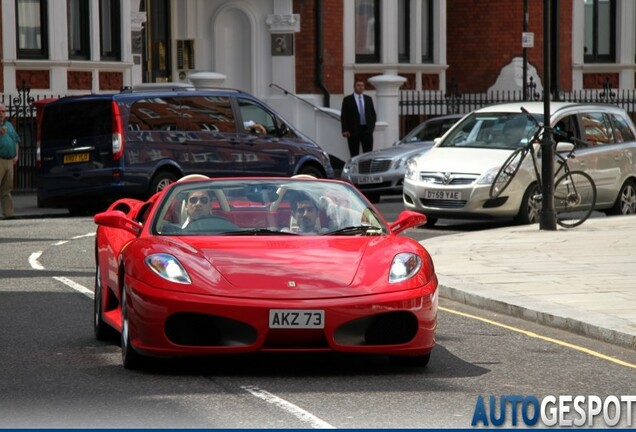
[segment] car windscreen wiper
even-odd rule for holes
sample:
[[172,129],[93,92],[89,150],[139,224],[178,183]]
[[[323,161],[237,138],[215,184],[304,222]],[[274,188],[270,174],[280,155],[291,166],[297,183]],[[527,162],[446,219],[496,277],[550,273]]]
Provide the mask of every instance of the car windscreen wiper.
[[238,235],[236,236],[243,235],[298,235],[298,234],[290,232],[267,228],[255,228],[251,229],[247,229],[231,231],[220,233],[220,235]]
[[322,235],[354,235],[359,234],[374,235],[378,235],[382,233],[382,228],[372,225],[358,225],[356,226],[349,226],[339,229],[332,231],[327,232]]

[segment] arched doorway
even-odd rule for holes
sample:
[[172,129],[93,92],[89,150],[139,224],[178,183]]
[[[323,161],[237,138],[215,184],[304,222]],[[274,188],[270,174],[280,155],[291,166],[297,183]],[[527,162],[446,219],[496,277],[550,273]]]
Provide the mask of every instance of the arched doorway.
[[212,27],[213,31],[215,72],[219,72],[227,76],[224,87],[236,88],[254,94],[253,73],[253,36],[254,32],[252,22],[243,10],[231,7],[221,11],[215,18]]

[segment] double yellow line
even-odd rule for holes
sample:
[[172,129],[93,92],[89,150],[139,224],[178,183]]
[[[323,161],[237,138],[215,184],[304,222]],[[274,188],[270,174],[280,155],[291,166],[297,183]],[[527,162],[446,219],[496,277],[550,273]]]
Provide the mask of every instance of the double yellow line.
[[439,306],[439,310],[460,316],[480,321],[495,326],[526,335],[526,336],[542,340],[582,352],[587,354],[619,365],[636,369],[636,364],[623,361],[603,354],[583,347],[556,339],[540,335],[536,333],[500,323],[495,321],[470,314]]

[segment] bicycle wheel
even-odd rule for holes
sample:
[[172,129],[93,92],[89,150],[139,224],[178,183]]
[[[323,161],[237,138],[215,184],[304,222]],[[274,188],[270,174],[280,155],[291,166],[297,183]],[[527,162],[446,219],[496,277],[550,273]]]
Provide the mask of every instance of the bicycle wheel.
[[491,199],[494,199],[500,196],[502,192],[506,189],[518,171],[529,150],[525,146],[514,151],[506,160],[497,173],[490,188],[489,194]]
[[565,174],[558,179],[555,184],[554,195],[554,205],[558,224],[566,228],[570,228],[575,227],[583,223],[591,214],[595,206],[597,195],[596,187],[592,178],[584,172],[580,171],[572,171]]

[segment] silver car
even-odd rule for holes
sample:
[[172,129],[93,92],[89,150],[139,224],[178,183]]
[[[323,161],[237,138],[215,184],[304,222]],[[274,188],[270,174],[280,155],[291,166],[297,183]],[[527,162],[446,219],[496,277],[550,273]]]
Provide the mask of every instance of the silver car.
[[345,165],[340,178],[353,184],[373,202],[377,202],[381,195],[399,195],[402,191],[402,186],[406,167],[405,163],[407,159],[432,147],[434,143],[434,139],[440,137],[454,125],[463,115],[458,114],[436,117],[425,121],[417,126],[400,140],[395,142],[392,147],[385,148],[361,154],[350,159]]
[[[519,171],[503,194],[495,199],[489,197],[490,186],[500,167],[514,150],[524,144],[535,125],[521,110],[522,106],[539,121],[543,122],[544,102],[522,102],[489,106],[475,111],[458,123],[438,142],[424,154],[409,159],[403,187],[403,200],[405,208],[427,214],[428,226],[434,225],[438,218],[488,218],[511,217],[520,223],[538,223],[540,214],[532,195],[536,179],[530,158],[526,158]],[[636,127],[623,109],[612,105],[551,102],[550,125],[568,135],[575,146],[574,158],[567,161],[571,169],[585,171],[593,178],[597,189],[596,209],[611,214],[631,214],[636,212]]]

